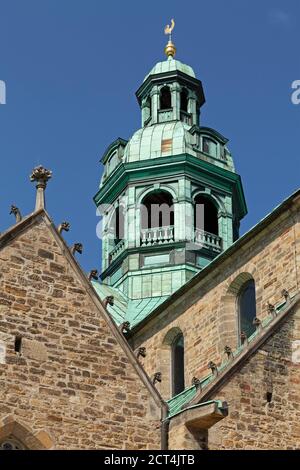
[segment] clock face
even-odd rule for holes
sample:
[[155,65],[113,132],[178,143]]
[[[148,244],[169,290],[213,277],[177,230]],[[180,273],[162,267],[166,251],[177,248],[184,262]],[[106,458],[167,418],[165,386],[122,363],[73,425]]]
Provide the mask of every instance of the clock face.
[[0,442],[0,450],[23,450],[24,448],[18,441],[13,438],[8,438]]

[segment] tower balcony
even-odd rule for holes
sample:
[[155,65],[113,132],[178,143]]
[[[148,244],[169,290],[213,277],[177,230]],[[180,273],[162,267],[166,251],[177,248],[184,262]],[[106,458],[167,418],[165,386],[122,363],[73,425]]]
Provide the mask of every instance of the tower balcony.
[[141,229],[141,246],[149,246],[161,244],[174,242],[174,226],[166,226],[164,227],[160,227],[145,229]]
[[[141,233],[140,246],[145,247],[167,244],[175,242],[174,231],[174,226],[165,226],[163,227],[157,227],[145,229],[141,229]],[[197,228],[194,233],[194,242],[198,248],[205,248],[219,254],[223,250],[222,242],[222,238],[217,235]],[[109,263],[111,263],[126,249],[127,245],[126,240],[121,239],[109,253]]]
[[201,245],[201,247],[209,249],[220,253],[222,250],[222,238],[217,235],[197,228],[198,229],[195,229],[194,237],[194,241],[197,245]]

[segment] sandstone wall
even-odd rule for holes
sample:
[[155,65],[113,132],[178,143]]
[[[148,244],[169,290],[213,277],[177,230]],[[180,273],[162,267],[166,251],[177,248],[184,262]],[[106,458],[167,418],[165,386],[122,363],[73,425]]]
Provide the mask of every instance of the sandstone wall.
[[244,281],[250,275],[254,278],[256,285],[257,316],[262,320],[267,314],[267,301],[275,304],[282,300],[281,292],[283,288],[287,289],[292,293],[297,293],[299,286],[300,258],[300,235],[299,212],[294,208],[294,212],[287,211],[273,223],[237,250],[234,255],[228,258],[213,271],[195,286],[188,290],[155,319],[149,321],[147,325],[137,332],[133,340],[134,348],[142,345],[147,348],[147,356],[143,363],[149,375],[160,370],[163,374],[163,379],[160,385],[160,391],[165,398],[170,398],[170,348],[165,344],[171,330],[175,332],[179,329],[183,332],[185,344],[185,379],[186,387],[191,385],[191,380],[193,376],[201,378],[209,373],[207,366],[208,362],[212,360],[218,364],[224,359],[224,346],[228,345],[235,349],[239,343],[238,332],[238,319],[236,301],[237,291]]
[[249,361],[212,397],[227,401],[229,405],[229,415],[210,429],[208,435],[208,449],[300,449],[300,323],[300,307],[298,311],[289,318],[283,325]]
[[[0,250],[0,440],[15,429],[20,439],[29,447],[48,447],[59,449],[160,449],[160,426],[161,410],[158,402],[143,383],[106,322],[96,307],[73,267],[67,259],[44,217],[40,216],[38,222],[34,223]],[[22,337],[21,355],[15,352],[15,342],[17,335]],[[32,435],[38,436],[39,442]]]

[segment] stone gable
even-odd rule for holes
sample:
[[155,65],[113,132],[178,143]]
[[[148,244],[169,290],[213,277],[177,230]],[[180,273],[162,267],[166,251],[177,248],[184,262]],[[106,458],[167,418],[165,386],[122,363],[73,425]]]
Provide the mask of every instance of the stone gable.
[[[40,448],[72,449],[123,449],[160,448],[160,422],[162,410],[162,402],[123,339],[106,314],[98,299],[93,298],[83,274],[46,214],[42,211],[31,218],[28,222],[24,221],[13,232],[2,236],[0,242],[0,397],[2,403],[0,413],[0,439],[16,428],[20,434],[16,437],[29,447],[35,436],[47,433],[47,446],[40,441]],[[19,430],[30,428],[30,432],[25,433]],[[36,437],[34,448],[39,448]]]

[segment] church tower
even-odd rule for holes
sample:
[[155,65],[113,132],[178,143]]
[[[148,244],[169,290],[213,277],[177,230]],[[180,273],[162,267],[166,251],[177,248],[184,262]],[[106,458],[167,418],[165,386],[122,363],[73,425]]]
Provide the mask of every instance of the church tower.
[[[129,141],[119,138],[108,147],[101,160],[104,169],[99,189],[94,200],[102,215],[102,283],[96,285],[100,296],[113,295],[119,299],[120,321],[129,315],[132,322],[153,309],[190,279],[238,238],[240,221],[246,214],[247,210],[240,176],[235,171],[233,160],[227,145],[228,140],[214,129],[200,126],[200,114],[205,98],[201,81],[197,79],[192,68],[175,59],[176,49],[170,36],[175,23],[165,29],[169,35],[169,41],[165,49],[167,59],[156,64],[146,76],[136,93],[141,112],[141,128],[135,132]],[[115,316],[118,321],[118,311]]]

